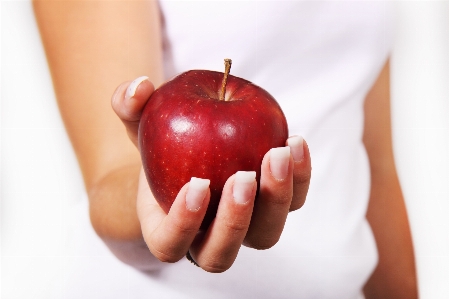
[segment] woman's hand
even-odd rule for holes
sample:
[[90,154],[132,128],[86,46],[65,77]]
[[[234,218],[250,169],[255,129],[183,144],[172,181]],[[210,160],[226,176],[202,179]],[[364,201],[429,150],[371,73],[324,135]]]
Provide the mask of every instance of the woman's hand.
[[[189,252],[199,266],[209,272],[223,272],[230,268],[234,261],[242,244],[255,249],[267,249],[276,244],[281,235],[288,213],[300,208],[305,202],[311,175],[311,163],[307,144],[301,137],[293,136],[288,139],[285,147],[271,149],[264,157],[261,167],[260,189],[257,201],[255,201],[257,186],[254,172],[238,172],[230,177],[224,186],[216,217],[206,232],[198,231],[209,204],[210,194],[208,180],[195,178],[181,188],[168,214],[163,211],[152,194],[142,169],[140,174],[137,199],[137,211],[144,239],[153,255],[163,262],[177,262]],[[112,107],[124,124],[132,142],[137,146],[137,132],[143,107],[155,88],[147,77],[140,77],[132,82],[125,82],[118,87],[112,98]]]

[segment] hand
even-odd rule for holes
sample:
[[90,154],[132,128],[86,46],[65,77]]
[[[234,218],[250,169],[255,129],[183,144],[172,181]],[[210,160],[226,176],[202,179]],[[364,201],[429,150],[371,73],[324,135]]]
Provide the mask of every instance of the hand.
[[[288,213],[301,208],[305,201],[311,176],[311,162],[307,144],[301,137],[293,136],[288,139],[285,147],[271,149],[264,157],[261,167],[260,189],[257,201],[255,201],[257,186],[254,172],[238,172],[230,177],[224,186],[216,217],[206,231],[198,231],[208,206],[210,195],[208,180],[194,178],[181,188],[168,214],[162,210],[152,194],[142,169],[140,173],[137,200],[137,211],[144,239],[153,255],[163,262],[176,262],[183,258],[188,251],[200,267],[209,272],[223,272],[231,267],[242,245],[257,249],[267,249],[276,244],[281,235]],[[132,142],[137,146],[137,133],[140,117],[144,106],[154,89],[153,84],[145,77],[141,77],[131,82],[125,82],[118,87],[112,98],[112,107],[124,124]]]

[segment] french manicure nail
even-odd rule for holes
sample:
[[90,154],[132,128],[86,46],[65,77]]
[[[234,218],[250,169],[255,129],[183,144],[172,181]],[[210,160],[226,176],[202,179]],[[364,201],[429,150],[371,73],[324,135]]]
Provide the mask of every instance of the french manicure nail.
[[304,157],[303,141],[304,141],[302,137],[300,136],[293,136],[289,138],[288,137],[287,144],[290,147],[293,158],[295,162],[301,161]]
[[192,177],[189,184],[186,196],[186,206],[188,210],[193,211],[198,211],[201,207],[205,197],[210,184],[210,180]]
[[127,100],[134,96],[136,91],[138,87],[143,81],[148,79],[148,77],[146,76],[142,76],[137,78],[133,81],[131,83],[128,87],[125,94],[125,100]]
[[285,147],[274,148],[270,150],[270,169],[272,174],[275,179],[281,180],[285,179],[288,173],[289,162],[290,156],[290,147],[287,146]]
[[233,193],[234,201],[238,204],[244,204],[248,202],[251,198],[252,193],[254,186],[256,175],[256,171],[238,171],[235,176],[234,179]]

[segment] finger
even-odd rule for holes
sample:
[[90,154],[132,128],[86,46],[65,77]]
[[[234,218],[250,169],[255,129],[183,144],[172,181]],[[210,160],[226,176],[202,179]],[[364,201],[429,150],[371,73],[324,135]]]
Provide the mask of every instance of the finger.
[[131,82],[124,82],[117,88],[112,97],[112,108],[122,121],[127,129],[128,135],[133,143],[137,146],[137,135],[140,118],[144,107],[147,101],[154,90],[154,86],[148,79],[146,76],[142,76]]
[[258,249],[266,249],[271,247],[276,244],[280,237],[290,208],[293,192],[293,159],[290,153],[290,147],[275,148],[271,149],[264,157],[261,167],[260,190],[254,209],[249,229],[244,242],[246,246]]
[[254,200],[257,188],[257,184],[255,178],[257,173],[240,171],[228,179],[224,187],[217,212],[216,217],[203,237],[198,242],[194,242],[191,248],[190,253],[194,260],[198,263],[200,267],[207,271],[216,273],[223,272],[230,268],[236,257],[247,232],[251,219],[252,210],[254,205]]
[[307,144],[302,137],[298,136],[292,136],[287,140],[286,144],[290,147],[294,162],[293,177],[293,195],[290,210],[291,212],[300,208],[304,205],[308,191],[310,183],[311,175],[311,160],[309,150]]
[[140,204],[139,218],[141,222],[142,232],[144,239],[153,255],[163,262],[176,262],[185,256],[200,227],[208,206],[210,197],[209,180],[194,178],[183,187],[178,194],[167,216],[157,203]]

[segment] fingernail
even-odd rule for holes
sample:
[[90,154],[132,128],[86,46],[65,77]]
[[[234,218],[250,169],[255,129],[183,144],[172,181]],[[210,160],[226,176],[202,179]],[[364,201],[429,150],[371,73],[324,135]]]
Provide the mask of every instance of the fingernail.
[[136,91],[138,87],[143,81],[148,79],[148,77],[146,76],[142,76],[137,78],[133,81],[131,83],[127,89],[125,95],[125,100],[127,100],[134,96]]
[[205,197],[210,184],[210,180],[192,177],[189,184],[186,196],[186,206],[188,210],[193,211],[198,211],[201,207]]
[[303,141],[304,141],[302,137],[300,136],[293,136],[289,138],[288,137],[287,144],[291,149],[291,153],[295,162],[301,161],[304,157]]
[[238,171],[235,176],[234,180],[233,193],[234,201],[238,204],[246,204],[251,198],[252,193],[254,186],[256,175],[256,171]]
[[288,173],[289,162],[290,156],[290,147],[287,146],[285,147],[274,148],[270,150],[270,169],[272,174],[275,179],[281,180],[285,179]]

